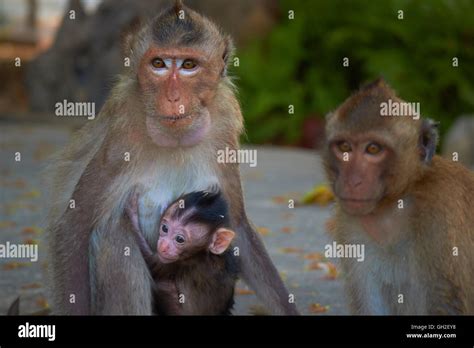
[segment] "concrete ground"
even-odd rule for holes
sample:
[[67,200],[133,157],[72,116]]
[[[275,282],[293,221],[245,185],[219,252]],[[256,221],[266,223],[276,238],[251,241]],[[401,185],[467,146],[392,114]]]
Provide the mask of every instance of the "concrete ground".
[[[259,231],[270,255],[295,300],[302,314],[349,314],[342,288],[342,283],[333,260],[323,259],[324,245],[330,242],[325,233],[324,223],[330,214],[330,207],[322,207],[317,205],[288,207],[288,199],[297,200],[315,185],[325,182],[319,156],[313,151],[275,147],[255,147],[258,151],[258,164],[254,169],[243,163],[241,168],[247,213]],[[15,297],[21,296],[21,313],[32,313],[47,307],[48,303],[44,288],[43,271],[46,266],[44,244],[42,240],[46,204],[40,178],[40,170],[44,166],[49,155],[66,144],[70,136],[70,129],[54,126],[1,123],[0,128],[0,246],[8,241],[12,243],[39,243],[39,258],[38,262],[0,257],[0,314],[4,314]],[[235,314],[248,314],[259,310],[260,304],[256,297],[243,283],[239,281],[236,294]],[[21,162],[15,161],[15,152],[21,152]]]

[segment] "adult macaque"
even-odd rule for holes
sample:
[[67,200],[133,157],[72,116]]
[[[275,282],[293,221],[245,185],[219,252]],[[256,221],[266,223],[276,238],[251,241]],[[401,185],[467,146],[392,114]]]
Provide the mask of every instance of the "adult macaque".
[[432,121],[420,119],[413,108],[405,108],[410,111],[400,116],[381,116],[381,108],[389,103],[404,103],[382,80],[377,80],[353,95],[328,117],[326,130],[327,140],[325,163],[328,177],[337,198],[335,223],[332,227],[332,235],[339,244],[365,244],[365,261],[359,262],[355,259],[345,258],[341,260],[352,311],[358,314],[474,314],[474,215],[471,210],[474,191],[474,175],[462,166],[435,155],[438,136],[436,126]]
[[213,190],[188,193],[180,197],[166,209],[161,218],[157,233],[159,237],[157,245],[157,253],[153,252],[143,235],[139,226],[138,193],[134,194],[126,208],[126,212],[130,219],[134,233],[141,251],[151,270],[155,284],[154,295],[154,305],[155,313],[163,315],[230,315],[234,302],[234,290],[239,268],[239,258],[233,255],[229,247],[235,235],[233,231],[228,229],[229,221],[227,204],[219,191]]
[[50,240],[53,300],[54,309],[60,314],[152,314],[152,281],[146,264],[131,232],[120,223],[131,187],[138,185],[146,188],[138,203],[141,231],[150,245],[157,243],[156,226],[164,209],[179,196],[187,192],[200,191],[214,185],[220,187],[229,206],[231,228],[236,233],[235,244],[239,251],[243,279],[254,289],[261,300],[276,314],[297,314],[295,304],[289,303],[287,291],[257,234],[248,221],[244,207],[238,165],[217,163],[216,158],[218,149],[237,149],[243,126],[241,111],[234,94],[234,87],[225,70],[233,51],[231,39],[221,33],[213,23],[178,2],[125,40],[125,50],[131,64],[116,85],[97,119],[86,126],[59,158],[55,167],[56,175],[53,185],[57,193],[50,217],[49,232]]

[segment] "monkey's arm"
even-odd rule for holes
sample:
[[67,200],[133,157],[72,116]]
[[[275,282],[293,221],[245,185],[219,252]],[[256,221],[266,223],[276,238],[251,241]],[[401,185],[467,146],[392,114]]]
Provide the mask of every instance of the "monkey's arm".
[[129,228],[132,232],[137,243],[143,256],[147,262],[148,266],[152,266],[153,262],[152,261],[154,254],[148,243],[142,233],[139,222],[139,204],[138,206],[139,194],[135,188],[128,199],[125,208],[125,213],[129,220],[130,224]]
[[103,146],[90,161],[79,180],[71,197],[75,203],[75,208],[68,207],[61,217],[52,226],[49,231],[51,260],[53,274],[54,302],[56,314],[64,314],[87,315],[91,313],[90,302],[89,253],[89,245],[91,233],[94,227],[94,223],[104,189],[109,187],[123,166],[123,161],[110,161],[107,156],[107,146]]
[[156,297],[159,302],[156,306],[158,310],[158,314],[165,315],[182,315],[184,314],[182,305],[179,302],[179,291],[176,285],[176,280],[168,279],[161,280],[155,281],[155,285]]
[[241,186],[240,175],[238,167],[232,164],[222,165],[222,176],[220,179],[221,188],[225,195],[229,204],[229,209],[231,216],[231,222],[237,237],[235,243],[240,248],[241,264],[241,276],[256,293],[259,298],[274,314],[285,315],[299,315],[295,304],[289,302],[289,294],[266,250],[263,243],[257,233],[248,220],[245,211]]

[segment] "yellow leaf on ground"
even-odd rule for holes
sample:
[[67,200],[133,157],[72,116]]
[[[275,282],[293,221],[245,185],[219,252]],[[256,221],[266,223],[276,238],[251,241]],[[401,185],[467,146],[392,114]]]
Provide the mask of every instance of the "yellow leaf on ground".
[[260,235],[265,236],[270,234],[270,230],[268,228],[264,227],[259,227],[258,226],[257,231]]
[[327,273],[325,277],[325,279],[332,280],[336,279],[338,275],[338,272],[336,267],[333,263],[329,262],[325,263],[325,264],[327,267]]
[[304,253],[304,250],[300,248],[292,247],[284,247],[286,248],[282,248],[279,250],[283,253],[289,254],[292,253],[300,254]]
[[19,262],[11,261],[13,262],[8,262],[3,265],[3,269],[6,270],[12,270],[28,266],[29,264],[30,263],[23,262]]
[[21,233],[23,234],[32,235],[37,235],[41,233],[42,233],[43,229],[40,228],[35,226],[30,226],[22,229]]
[[26,244],[33,245],[37,245],[38,243],[38,241],[34,239],[30,238],[27,238],[23,240],[23,243]]
[[318,204],[324,206],[328,205],[332,201],[334,200],[334,195],[329,187],[325,184],[321,184],[316,186],[311,190],[305,194],[301,200],[301,204]]
[[282,229],[281,227],[281,232],[283,233],[290,234],[295,232],[293,228],[291,227],[283,227]]
[[49,308],[49,305],[46,299],[47,298],[41,297],[40,297],[36,300],[36,304],[39,305],[37,306],[43,309]]
[[323,313],[328,311],[329,307],[330,306],[322,306],[322,305],[318,303],[314,303],[310,305],[309,310],[310,312],[315,314],[318,313]]
[[318,252],[311,252],[313,253],[308,253],[303,256],[304,259],[308,260],[321,261],[325,259],[324,255],[322,253]]
[[319,261],[313,261],[308,265],[306,266],[306,270],[320,270],[322,269],[321,265]]
[[25,285],[21,286],[21,289],[25,290],[30,289],[35,289],[43,287],[40,285],[42,284],[36,283],[31,283],[27,284],[23,284]]
[[272,196],[272,201],[276,204],[286,204],[288,202],[288,198],[284,196],[274,196],[273,198]]

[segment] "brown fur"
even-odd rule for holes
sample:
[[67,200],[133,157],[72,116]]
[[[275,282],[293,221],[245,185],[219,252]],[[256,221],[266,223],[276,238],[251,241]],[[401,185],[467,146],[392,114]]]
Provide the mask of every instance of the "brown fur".
[[[229,202],[232,229],[237,233],[236,244],[240,249],[242,276],[257,293],[261,300],[276,314],[297,314],[296,308],[288,302],[288,294],[259,237],[248,221],[244,209],[238,164],[217,164],[217,149],[239,148],[239,137],[243,129],[243,120],[230,78],[222,74],[212,94],[207,95],[205,105],[211,120],[210,132],[194,147],[160,147],[155,144],[145,123],[146,116],[153,118],[154,105],[148,102],[137,80],[141,58],[153,42],[150,24],[143,27],[129,40],[132,65],[129,71],[122,75],[97,119],[85,126],[56,160],[51,169],[53,196],[48,228],[50,254],[51,286],[53,294],[53,309],[59,314],[152,314],[151,290],[152,282],[150,274],[131,233],[119,223],[130,190],[137,185],[154,192],[153,214],[160,215],[160,210],[167,202],[161,200],[177,198],[186,189],[203,189],[192,185],[206,185],[215,178]],[[206,40],[203,49],[215,55],[210,59],[228,59],[229,39],[223,36],[212,26],[209,30],[215,35]],[[208,21],[193,11],[184,8],[197,27],[208,26]],[[156,243],[157,235],[146,235],[148,243]],[[70,210],[67,206],[71,198],[76,200],[76,208]],[[131,154],[130,163],[123,160],[125,151]],[[172,196],[166,198],[156,190],[164,190]],[[69,301],[71,293],[75,295],[76,302],[71,305]],[[159,216],[151,216],[152,220],[159,220]],[[210,50],[213,44],[216,50]]]
[[[335,217],[329,232],[336,242],[342,244],[363,244],[365,248],[365,260],[361,262],[344,257],[341,261],[352,313],[359,314],[474,314],[474,216],[472,212],[472,199],[474,191],[474,174],[461,165],[436,156],[427,161],[420,158],[420,151],[426,150],[420,143],[421,135],[431,123],[406,117],[381,117],[377,109],[381,101],[396,97],[393,91],[382,81],[377,81],[348,99],[328,119],[327,135],[329,143],[334,137],[353,139],[362,134],[373,134],[382,138],[391,148],[385,175],[379,178],[384,184],[384,194],[373,211],[365,215],[347,214],[338,197]],[[334,185],[340,178],[341,165],[332,153],[329,144],[324,157],[329,180]],[[397,209],[398,199],[403,199],[404,209]],[[453,247],[458,247],[459,256],[453,256]],[[398,303],[398,294],[403,294],[404,302]],[[353,127],[355,118],[358,124]]]

